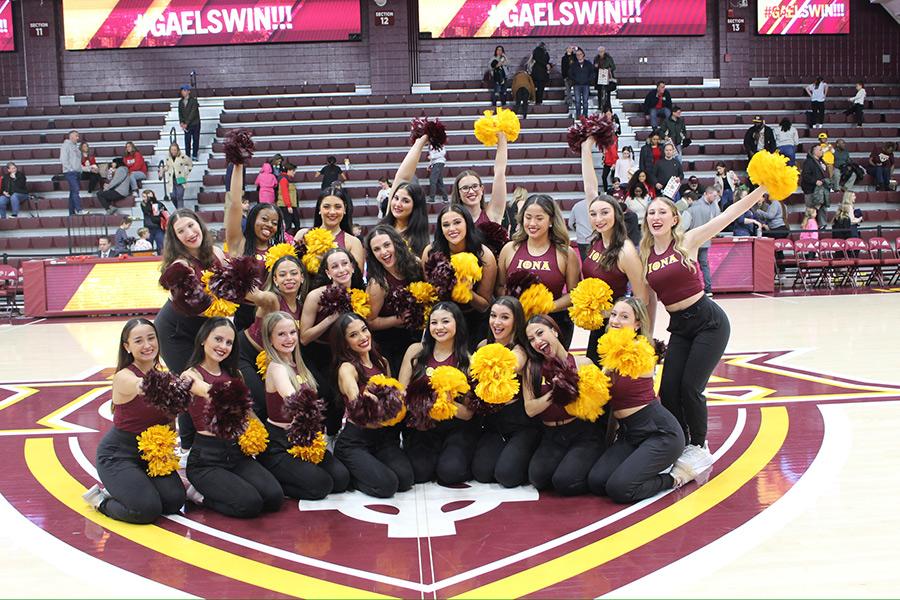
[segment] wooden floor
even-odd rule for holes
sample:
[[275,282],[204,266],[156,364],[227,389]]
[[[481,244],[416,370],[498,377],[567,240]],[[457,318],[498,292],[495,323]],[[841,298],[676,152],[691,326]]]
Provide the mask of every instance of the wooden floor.
[[[79,495],[95,481],[94,452],[102,433],[109,428],[109,380],[122,321],[42,322],[0,328],[0,451],[5,467],[0,475],[0,596],[7,597],[446,597],[896,597],[900,588],[896,537],[900,527],[900,310],[900,294],[718,299],[732,322],[729,349],[710,384],[710,442],[716,461],[710,480],[624,508],[599,497],[563,498],[526,488],[507,490],[478,484],[452,489],[430,484],[382,502],[354,493],[335,495],[321,502],[286,502],[281,511],[250,522],[228,519],[189,504],[185,512],[146,527],[113,522],[86,506]],[[587,336],[581,331],[573,346],[583,347]]]

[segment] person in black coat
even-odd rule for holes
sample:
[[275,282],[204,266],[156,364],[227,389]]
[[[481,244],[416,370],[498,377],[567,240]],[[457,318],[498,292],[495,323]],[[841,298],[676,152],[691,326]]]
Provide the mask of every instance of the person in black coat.
[[183,85],[180,90],[181,98],[178,105],[179,121],[185,137],[185,154],[189,156],[194,163],[198,160],[199,148],[199,141],[201,125],[201,120],[198,101],[190,85]]
[[826,167],[822,159],[823,151],[821,145],[814,145],[803,162],[800,179],[800,186],[803,193],[806,207],[816,209],[816,219],[819,229],[824,229],[827,218],[827,211],[829,200],[829,179]]
[[[774,134],[772,128],[765,125],[764,120],[759,115],[753,119],[753,124],[747,131],[744,136],[743,145],[748,158],[752,158],[755,153],[761,149],[774,153],[776,149]],[[760,147],[760,141],[762,141],[762,147]]]
[[551,67],[550,62],[550,57],[544,42],[540,42],[538,46],[533,50],[532,57],[533,64],[531,73],[536,89],[536,104],[540,105],[543,101],[544,90],[549,82],[550,77],[549,72]]
[[9,162],[7,166],[7,173],[0,178],[0,218],[6,218],[8,206],[11,210],[12,217],[17,217],[21,204],[25,202],[28,198],[27,184],[25,174],[18,170],[15,162]]
[[657,129],[660,121],[660,116],[664,120],[671,116],[672,108],[672,100],[664,81],[659,81],[655,90],[651,90],[644,99],[644,112],[649,116],[652,129]]

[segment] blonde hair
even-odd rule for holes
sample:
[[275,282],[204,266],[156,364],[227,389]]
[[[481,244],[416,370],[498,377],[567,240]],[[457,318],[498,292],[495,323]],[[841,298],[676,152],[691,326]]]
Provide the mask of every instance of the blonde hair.
[[680,263],[692,273],[697,273],[697,268],[695,262],[689,259],[684,239],[685,235],[684,231],[679,226],[681,222],[680,214],[676,206],[671,200],[664,196],[660,196],[650,202],[647,207],[642,225],[641,224],[642,234],[640,245],[640,255],[644,273],[648,272],[649,257],[653,247],[653,236],[647,222],[647,217],[650,205],[654,202],[663,202],[677,219],[670,233],[674,241],[674,251],[680,258]]
[[844,217],[849,218],[853,216],[854,209],[853,206],[853,202],[849,200],[845,197],[840,204],[833,219],[832,218],[832,223],[838,219]]
[[817,215],[817,209],[813,207],[807,207],[805,211],[804,216],[801,223],[801,228],[805,228],[806,225],[810,219],[815,219]]
[[851,205],[855,204],[856,197],[856,193],[851,191],[845,191],[842,197],[841,204],[847,204]]
[[516,186],[512,194],[513,202],[516,203],[522,202],[527,199],[528,193],[526,188],[522,186]]
[[[635,319],[640,325],[637,330],[638,334],[643,336],[652,342],[652,331],[650,328],[650,322],[649,313],[647,308],[643,301],[636,297],[621,297],[615,301],[613,305],[622,302],[630,306],[634,313]],[[610,327],[607,319],[606,331],[608,331]]]
[[293,354],[294,366],[283,360],[273,346],[270,338],[275,326],[282,321],[286,320],[292,322],[296,328],[296,322],[291,315],[281,311],[276,311],[265,316],[262,323],[261,333],[262,345],[270,364],[279,364],[283,366],[290,372],[294,372],[299,377],[289,377],[290,381],[295,391],[299,388],[298,378],[315,389],[317,384],[313,375],[304,362],[301,355],[299,338]]

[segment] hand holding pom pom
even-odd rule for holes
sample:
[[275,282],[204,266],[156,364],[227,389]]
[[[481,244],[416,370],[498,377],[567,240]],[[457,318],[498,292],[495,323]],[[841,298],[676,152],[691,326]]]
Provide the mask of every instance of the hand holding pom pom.
[[571,415],[579,419],[593,422],[604,413],[603,407],[607,404],[610,398],[610,381],[600,368],[593,364],[588,364],[578,367],[578,395],[575,400],[565,406],[565,410]]
[[422,136],[427,136],[430,146],[436,150],[440,150],[446,143],[447,138],[445,126],[437,119],[431,121],[427,117],[413,119],[412,124],[412,129],[409,142],[413,143]]
[[154,368],[147,372],[143,378],[141,386],[141,390],[146,402],[161,412],[173,418],[180,413],[186,411],[192,399],[191,391],[192,381],[185,377],[184,379],[169,371],[164,371]]
[[229,440],[235,440],[245,431],[247,424],[247,416],[252,408],[252,402],[249,390],[241,378],[237,377],[225,381],[212,384],[208,392],[209,398],[205,412],[205,417],[208,423],[209,431],[218,437]]
[[571,292],[570,296],[573,304],[568,310],[574,324],[584,329],[591,330],[599,329],[602,325],[604,320],[604,313],[612,308],[612,290],[606,282],[598,278],[587,278],[579,282]]
[[598,148],[605,148],[613,144],[615,139],[615,127],[612,121],[607,117],[600,115],[591,115],[586,117],[584,116],[568,130],[567,139],[568,144],[571,150],[576,153],[581,153],[581,144],[589,137],[594,139]]
[[211,268],[212,275],[209,281],[208,286],[212,294],[226,301],[240,303],[251,290],[262,286],[266,276],[264,264],[257,260],[255,256],[229,257],[225,262],[216,264]]
[[257,418],[250,418],[247,428],[238,440],[239,446],[244,454],[248,456],[256,456],[266,450],[269,439],[268,432],[263,424]]
[[137,436],[138,448],[141,453],[141,458],[148,463],[147,472],[150,477],[159,477],[168,475],[176,470],[180,464],[175,452],[177,436],[176,432],[166,425],[153,425]]

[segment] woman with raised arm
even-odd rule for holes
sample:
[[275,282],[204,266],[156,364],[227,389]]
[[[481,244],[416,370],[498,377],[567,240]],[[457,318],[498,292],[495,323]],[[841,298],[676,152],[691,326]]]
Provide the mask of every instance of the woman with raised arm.
[[486,202],[484,186],[479,175],[474,170],[466,170],[460,173],[455,179],[451,195],[451,204],[460,204],[468,210],[476,226],[489,222],[502,224],[507,202],[506,173],[508,161],[508,143],[505,133],[499,132],[495,157],[493,179],[490,192],[490,200]]
[[[361,240],[353,235],[353,204],[346,190],[341,187],[331,187],[324,189],[318,196],[313,219],[313,227],[328,230],[333,236],[337,246],[348,250],[360,266],[365,265],[365,252]],[[297,237],[302,238],[309,229],[303,229],[297,233]]]
[[403,238],[416,256],[420,257],[430,238],[429,232],[428,211],[424,192],[418,183],[413,182],[417,165],[424,147],[429,138],[423,135],[416,140],[399,166],[389,195],[388,212],[380,223],[394,228]]

